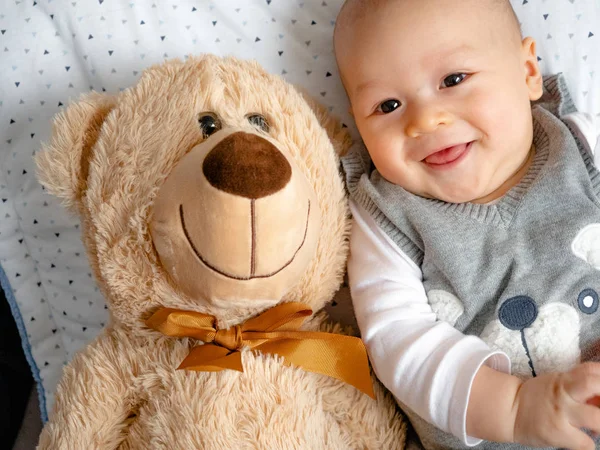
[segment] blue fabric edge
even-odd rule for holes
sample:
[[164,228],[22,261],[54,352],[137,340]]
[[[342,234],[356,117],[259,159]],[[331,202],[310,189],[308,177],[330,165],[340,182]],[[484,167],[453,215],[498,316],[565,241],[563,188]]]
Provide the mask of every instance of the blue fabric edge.
[[48,419],[45,392],[40,375],[39,369],[33,357],[24,322],[13,292],[5,272],[0,264],[0,286],[4,292],[20,335],[23,350],[27,361],[31,369],[36,384],[42,423],[46,423]]

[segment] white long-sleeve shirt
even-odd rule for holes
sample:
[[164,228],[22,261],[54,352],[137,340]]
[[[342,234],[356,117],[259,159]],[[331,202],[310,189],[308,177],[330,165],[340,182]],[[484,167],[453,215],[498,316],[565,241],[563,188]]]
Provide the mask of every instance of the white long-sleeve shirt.
[[[479,337],[464,335],[449,324],[438,320],[429,303],[423,286],[421,270],[377,225],[364,209],[351,202],[351,208],[354,219],[350,242],[350,257],[348,263],[348,275],[355,314],[376,375],[395,397],[433,425],[460,438],[466,445],[473,446],[482,441],[466,435],[466,414],[472,383],[481,365],[485,364],[496,370],[510,374],[510,360],[504,353],[492,350]],[[572,125],[581,141],[596,158],[596,166],[600,158],[600,136],[592,117],[578,112],[565,117]]]

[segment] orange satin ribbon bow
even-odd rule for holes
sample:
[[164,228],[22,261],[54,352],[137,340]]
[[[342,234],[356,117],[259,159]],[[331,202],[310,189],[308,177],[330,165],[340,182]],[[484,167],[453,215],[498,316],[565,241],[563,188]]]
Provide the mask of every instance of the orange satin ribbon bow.
[[305,370],[322,374],[338,379],[353,386],[374,399],[374,394],[370,375],[366,350],[361,340],[355,337],[323,332],[301,331],[299,329],[305,319],[311,316],[312,311],[308,306],[301,303],[284,303],[268,310],[262,314],[243,323],[222,331],[216,327],[216,319],[211,315],[162,307],[145,322],[147,326],[168,336],[177,337],[189,337],[204,341],[204,345],[194,347],[178,368],[199,371],[220,371],[226,369],[243,371],[240,349],[247,346],[254,350],[269,354],[276,354],[283,357],[285,365],[295,364]]

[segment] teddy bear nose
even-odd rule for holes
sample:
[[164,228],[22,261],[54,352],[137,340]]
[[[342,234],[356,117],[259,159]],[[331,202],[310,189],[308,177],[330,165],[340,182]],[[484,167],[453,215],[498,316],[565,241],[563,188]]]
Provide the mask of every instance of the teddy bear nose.
[[536,303],[531,297],[525,296],[517,296],[509,299],[502,304],[498,313],[500,322],[507,328],[513,330],[522,330],[533,324],[537,317],[538,313],[538,309]]
[[271,143],[258,135],[242,132],[237,132],[222,140],[208,153],[203,163],[203,172],[210,184],[220,190],[235,195],[251,199],[259,199],[277,192],[284,188],[291,179],[292,171],[291,166],[284,155]]

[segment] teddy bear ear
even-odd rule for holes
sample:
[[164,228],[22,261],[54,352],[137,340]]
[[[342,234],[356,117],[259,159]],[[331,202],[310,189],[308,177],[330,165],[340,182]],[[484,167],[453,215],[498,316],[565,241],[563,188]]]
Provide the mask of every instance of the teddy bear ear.
[[321,104],[300,87],[299,92],[312,110],[319,122],[327,133],[333,145],[336,152],[339,156],[346,155],[345,154],[352,144],[352,139],[348,130],[341,122],[340,120],[333,115]]
[[98,138],[103,122],[116,103],[116,98],[105,94],[91,93],[80,97],[77,102],[71,104],[54,118],[51,138],[49,142],[43,145],[42,150],[36,157],[37,173],[39,181],[50,193],[60,198],[65,206],[74,212],[79,210],[82,196],[86,189],[89,166],[93,148]]
[[571,249],[576,256],[585,261],[596,269],[600,271],[600,224],[596,223],[588,225],[580,231],[572,242]]

